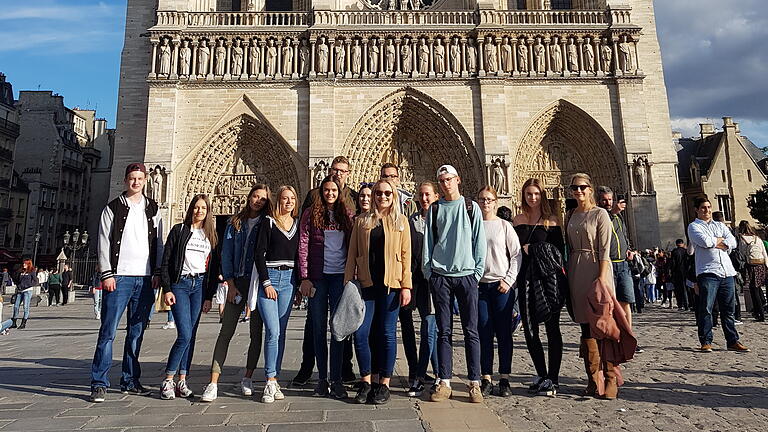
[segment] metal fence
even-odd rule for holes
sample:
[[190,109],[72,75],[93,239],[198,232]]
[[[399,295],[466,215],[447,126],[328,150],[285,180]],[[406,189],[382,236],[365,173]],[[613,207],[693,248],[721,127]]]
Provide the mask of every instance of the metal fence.
[[72,269],[74,283],[80,285],[91,286],[93,276],[97,266],[97,259],[95,255],[88,257],[84,256],[74,258],[69,261]]

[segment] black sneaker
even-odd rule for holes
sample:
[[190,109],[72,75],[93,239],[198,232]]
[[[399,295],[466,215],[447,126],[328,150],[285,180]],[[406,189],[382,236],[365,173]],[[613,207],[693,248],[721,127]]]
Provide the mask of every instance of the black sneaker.
[[541,377],[538,377],[528,388],[528,393],[533,394],[534,394],[538,393],[539,389],[544,381],[545,379]]
[[380,405],[388,403],[390,399],[390,391],[388,385],[379,385],[377,390],[374,395],[373,402],[375,404]]
[[482,379],[480,385],[481,393],[484,398],[492,394],[493,388],[493,384],[490,380],[486,379]]
[[106,389],[107,388],[101,387],[97,387],[92,390],[90,397],[90,402],[100,403],[105,401]]
[[423,383],[427,384],[431,384],[435,382],[436,382],[436,378],[432,376],[428,375],[426,375],[422,380]]
[[315,388],[312,396],[317,397],[324,397],[328,396],[329,392],[329,384],[327,380],[325,379],[320,379],[317,384]]
[[549,379],[545,379],[542,383],[537,393],[537,395],[554,397],[557,393],[557,386]]
[[512,395],[511,388],[510,384],[508,380],[509,379],[503,378],[499,381],[497,388],[498,386],[497,392],[498,396],[504,397],[508,397]]
[[343,376],[342,381],[345,384],[353,384],[357,382],[357,378],[355,374],[351,370],[346,372],[345,372],[341,375]]
[[365,404],[367,402],[372,389],[370,384],[366,382],[360,382],[355,386],[358,390],[354,398],[355,403],[361,404]]
[[126,394],[128,394],[140,396],[146,396],[151,394],[151,391],[146,389],[142,386],[138,384],[130,388],[121,388],[121,393]]
[[309,381],[312,375],[312,370],[300,369],[296,376],[292,379],[292,385],[297,386],[302,386],[306,385]]
[[419,381],[408,389],[408,396],[411,397],[419,397],[424,392],[425,388],[424,384],[420,381]]
[[337,382],[331,383],[330,390],[330,396],[334,398],[340,400],[345,399],[349,396],[342,382]]

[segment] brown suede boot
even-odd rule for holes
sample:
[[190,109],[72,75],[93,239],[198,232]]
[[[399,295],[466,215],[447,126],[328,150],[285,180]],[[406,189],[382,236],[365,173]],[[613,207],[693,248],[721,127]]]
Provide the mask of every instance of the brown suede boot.
[[582,346],[580,350],[581,355],[584,359],[585,369],[588,380],[588,384],[583,394],[583,395],[592,397],[596,396],[598,375],[600,372],[599,368],[600,364],[600,357],[596,339],[592,338],[582,338]]
[[612,400],[617,399],[618,391],[618,386],[616,373],[614,367],[612,363],[607,361],[603,363],[603,370],[605,377],[604,390],[604,394],[599,396],[603,399]]

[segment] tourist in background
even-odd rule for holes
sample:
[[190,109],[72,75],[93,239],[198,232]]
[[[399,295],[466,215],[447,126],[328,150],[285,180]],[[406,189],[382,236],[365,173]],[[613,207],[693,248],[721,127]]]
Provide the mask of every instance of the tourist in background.
[[[49,306],[58,306],[61,301],[61,287],[62,277],[60,273],[56,267],[49,273],[48,280],[49,289],[48,292],[48,296]],[[100,278],[101,274],[96,275]]]
[[[206,194],[199,194],[194,196],[190,202],[183,222],[174,226],[171,230],[166,241],[161,268],[161,279],[164,302],[171,307],[171,311],[176,320],[177,337],[169,353],[165,373],[165,378],[161,384],[160,397],[166,400],[173,399],[177,396],[188,398],[194,395],[187,384],[186,379],[192,364],[197,330],[201,314],[209,311],[203,309],[203,298],[208,275],[207,268],[210,252],[216,246],[217,238],[214,216],[209,212],[210,202]],[[178,382],[174,383],[174,375],[179,374]]]
[[[514,218],[514,226],[521,244],[522,252],[522,265],[517,281],[517,288],[524,333],[527,347],[536,371],[537,377],[529,388],[529,392],[546,396],[555,396],[559,388],[559,374],[563,352],[563,342],[560,327],[560,312],[565,299],[562,292],[559,297],[552,287],[558,289],[565,283],[563,269],[564,240],[562,230],[556,215],[552,212],[546,190],[539,179],[528,179],[524,184],[521,191],[522,212]],[[561,266],[559,274],[556,270],[545,277],[541,275],[537,276],[533,269],[546,269],[548,265],[557,265]],[[543,323],[546,331],[548,344],[547,362],[539,333],[539,325]],[[547,305],[549,310],[537,311],[536,304]]]
[[494,337],[498,345],[498,369],[499,377],[498,394],[505,397],[511,395],[509,377],[512,367],[513,343],[513,329],[512,325],[517,293],[516,283],[522,260],[519,240],[512,224],[496,216],[498,197],[496,190],[490,186],[485,186],[478,192],[477,199],[482,215],[487,246],[484,273],[479,282],[478,307],[478,330],[480,342],[481,380],[481,392],[484,398],[493,393]]
[[[241,211],[231,218],[226,227],[221,247],[221,273],[228,286],[222,324],[216,341],[211,368],[210,383],[205,387],[201,400],[210,403],[218,397],[218,382],[237,323],[249,300],[251,275],[253,270],[255,249],[259,227],[271,210],[271,192],[266,184],[257,184],[250,189],[247,200]],[[246,362],[245,374],[240,383],[239,389],[243,396],[251,396],[253,392],[252,374],[256,368],[261,351],[263,323],[258,311],[252,313],[249,325],[250,342]]]
[[22,267],[15,281],[16,289],[16,298],[14,303],[12,324],[11,328],[16,328],[19,317],[19,310],[22,303],[24,305],[23,316],[21,319],[21,324],[17,326],[20,329],[25,329],[29,318],[31,302],[34,287],[39,286],[36,270],[31,260],[27,258],[22,261]]
[[765,317],[762,288],[766,280],[766,266],[768,263],[768,253],[761,239],[748,221],[742,220],[739,224],[738,232],[739,236],[738,247],[746,260],[745,267],[743,273],[745,285],[749,288],[753,317],[759,322],[765,321]]
[[61,305],[67,305],[69,301],[70,292],[73,288],[73,283],[72,272],[69,265],[65,264],[61,273],[61,284],[62,300]]
[[687,250],[683,239],[677,239],[675,243],[676,247],[672,251],[670,255],[670,270],[671,280],[674,286],[674,290],[677,301],[677,306],[678,310],[688,310],[689,306],[687,291],[685,283],[687,268]]
[[657,279],[657,274],[655,262],[655,258],[652,252],[647,250],[643,252],[643,257],[647,259],[648,265],[648,270],[643,280],[647,297],[650,303],[655,303],[657,299],[657,291],[656,287]]
[[364,182],[360,186],[358,193],[357,206],[357,213],[360,214],[370,211],[372,204],[372,190],[374,183]]
[[[300,291],[302,296],[309,297],[309,311],[312,321],[312,335],[319,379],[313,395],[323,397],[329,395],[337,399],[343,399],[348,396],[342,382],[342,359],[343,343],[332,339],[330,343],[330,363],[328,357],[328,308],[332,316],[335,311],[344,287],[343,283],[349,237],[351,233],[353,211],[342,197],[342,186],[330,175],[322,181],[319,194],[310,208],[302,214],[299,231],[298,267],[301,280]],[[327,380],[329,369],[331,383]]]
[[38,274],[38,280],[41,288],[41,292],[45,293],[46,292],[48,291],[48,275],[49,277],[48,271],[44,268],[38,270],[37,276]]

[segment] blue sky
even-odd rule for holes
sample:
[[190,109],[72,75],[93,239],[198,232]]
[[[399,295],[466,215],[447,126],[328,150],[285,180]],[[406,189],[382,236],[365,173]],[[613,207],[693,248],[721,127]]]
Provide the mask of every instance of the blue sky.
[[[743,0],[731,2],[725,11],[722,0],[655,0],[659,35],[661,43],[673,127],[688,136],[696,135],[699,122],[712,122],[721,127],[721,116],[732,116],[741,124],[742,132],[762,147],[768,146],[768,50],[759,48],[768,38],[768,11],[763,0]],[[63,95],[68,106],[95,109],[114,128],[119,78],[119,67],[125,18],[126,0],[3,0],[0,20],[0,69],[17,90],[50,90]]]

